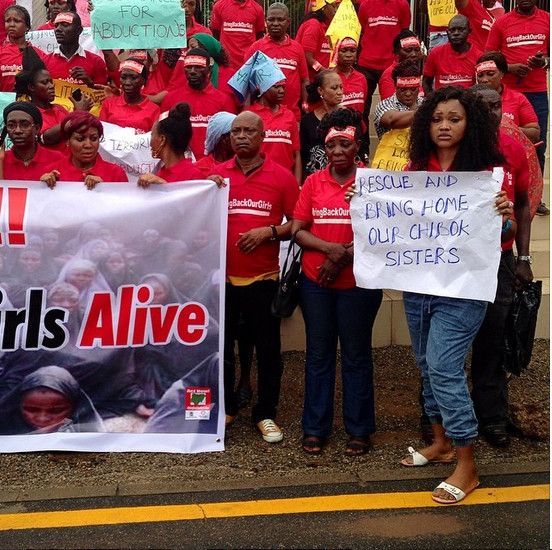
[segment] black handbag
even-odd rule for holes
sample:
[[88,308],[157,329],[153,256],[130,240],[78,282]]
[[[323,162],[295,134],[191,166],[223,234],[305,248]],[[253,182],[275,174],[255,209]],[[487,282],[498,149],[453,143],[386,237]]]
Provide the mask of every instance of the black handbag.
[[531,359],[537,320],[538,310],[541,302],[542,288],[542,281],[535,281],[530,283],[522,290],[514,293],[513,300],[506,321],[504,337],[504,367],[506,371],[519,376],[529,363]]
[[275,294],[271,306],[271,311],[274,316],[285,318],[291,316],[299,303],[299,278],[301,271],[301,262],[303,250],[295,242],[295,237],[291,239],[276,293]]

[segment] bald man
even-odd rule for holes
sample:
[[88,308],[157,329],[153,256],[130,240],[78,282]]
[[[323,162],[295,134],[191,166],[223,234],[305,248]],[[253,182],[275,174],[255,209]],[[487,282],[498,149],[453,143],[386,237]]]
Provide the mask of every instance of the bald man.
[[470,22],[466,16],[460,14],[455,16],[450,20],[447,31],[449,42],[440,46],[436,46],[429,53],[424,69],[422,85],[426,96],[434,89],[446,86],[454,85],[468,88],[475,83],[475,68],[477,60],[483,51],[469,41],[471,30]]
[[227,252],[225,331],[225,369],[224,373],[226,425],[234,423],[238,410],[235,392],[235,366],[234,343],[237,339],[238,322],[244,324],[256,349],[258,373],[258,399],[252,410],[252,419],[266,442],[275,443],[283,440],[283,433],[274,421],[276,415],[283,369],[280,340],[280,319],[271,314],[271,304],[278,285],[280,241],[289,239],[292,215],[299,192],[297,180],[290,171],[261,154],[264,132],[262,119],[255,113],[243,112],[233,120],[230,137],[235,157],[215,167],[211,178],[217,181],[222,177],[230,179]]

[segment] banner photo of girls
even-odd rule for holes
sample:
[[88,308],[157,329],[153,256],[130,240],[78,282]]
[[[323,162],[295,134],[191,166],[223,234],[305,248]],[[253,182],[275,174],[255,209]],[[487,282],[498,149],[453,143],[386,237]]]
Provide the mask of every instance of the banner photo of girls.
[[0,182],[0,448],[2,452],[61,450],[110,452],[139,451],[188,453],[223,450],[222,315],[224,308],[224,285],[228,191],[211,181],[193,181],[140,188],[130,184],[100,183],[91,191],[81,183],[58,182],[53,190],[42,183]]

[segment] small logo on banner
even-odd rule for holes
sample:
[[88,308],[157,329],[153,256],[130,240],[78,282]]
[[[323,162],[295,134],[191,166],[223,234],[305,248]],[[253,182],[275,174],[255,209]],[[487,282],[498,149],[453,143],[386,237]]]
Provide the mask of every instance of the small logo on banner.
[[207,420],[210,418],[211,400],[211,387],[186,387],[185,408],[185,420]]

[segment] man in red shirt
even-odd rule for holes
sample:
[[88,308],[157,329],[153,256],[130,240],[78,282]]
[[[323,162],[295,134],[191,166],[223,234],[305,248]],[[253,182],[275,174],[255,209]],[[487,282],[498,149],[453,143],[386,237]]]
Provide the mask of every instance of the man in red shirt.
[[517,5],[515,9],[505,14],[496,21],[492,28],[487,41],[486,50],[502,52],[507,59],[509,72],[503,78],[504,84],[513,90],[523,93],[532,105],[537,115],[541,131],[540,140],[544,143],[536,149],[543,174],[544,168],[548,123],[549,105],[547,93],[547,71],[549,64],[550,36],[550,14],[537,8],[535,0],[517,0]]
[[[280,240],[289,239],[292,215],[299,193],[297,181],[290,171],[261,155],[264,130],[261,118],[253,112],[243,112],[233,120],[230,134],[232,147],[236,156],[214,168],[212,179],[230,178],[227,253],[225,332],[225,365],[224,374],[226,421],[228,426],[234,421],[238,409],[234,392],[235,372],[234,342],[237,338],[238,323],[242,320],[256,350],[258,367],[258,402],[252,409],[252,419],[266,442],[275,443],[283,440],[283,433],[275,422],[283,368],[280,345],[280,319],[271,314],[271,304],[278,285]],[[284,215],[288,221],[283,223]]]
[[455,0],[456,7],[459,13],[468,17],[472,31],[470,38],[471,43],[475,45],[480,50],[485,50],[485,45],[491,28],[495,20],[490,10],[495,4],[495,0]]
[[472,30],[467,16],[458,14],[450,20],[447,32],[448,33],[449,43],[438,46],[430,51],[424,69],[422,85],[427,96],[433,89],[453,85],[468,88],[475,83],[475,68],[477,60],[482,52],[467,40]]
[[54,31],[58,46],[57,50],[46,56],[44,62],[53,79],[59,79],[78,84],[84,84],[92,88],[97,84],[106,85],[108,78],[106,64],[101,57],[83,49],[78,42],[83,29],[80,18],[76,13],[68,12],[61,12],[56,18],[54,24]]
[[287,108],[291,110],[299,121],[301,117],[301,112],[298,104],[306,102],[307,95],[306,87],[309,82],[306,60],[302,46],[295,40],[291,39],[287,33],[290,23],[289,11],[286,5],[282,3],[274,3],[269,6],[267,13],[266,22],[268,33],[265,37],[255,42],[247,51],[244,57],[244,61],[248,60],[256,51],[261,51],[276,62],[286,77],[286,90],[283,103]]
[[205,33],[211,35],[213,34],[208,28],[201,24],[196,21],[194,14],[196,11],[196,0],[182,0],[182,6],[185,12],[186,30],[187,39],[189,39],[196,34],[201,33]]
[[191,120],[193,131],[190,147],[197,161],[204,156],[204,146],[209,119],[216,113],[220,111],[236,112],[235,104],[228,95],[214,88],[210,82],[211,70],[209,53],[201,48],[194,48],[189,50],[184,58],[184,68],[187,84],[166,94],[161,104],[161,113],[167,112],[178,103],[185,102],[190,105],[192,115]]
[[219,0],[214,4],[211,19],[211,29],[215,38],[220,41],[223,47],[230,55],[232,67],[237,70],[243,64],[244,54],[255,41],[263,38],[265,27],[265,20],[263,8],[253,0]]
[[531,224],[528,193],[529,170],[524,149],[516,140],[500,132],[499,128],[501,117],[501,98],[498,92],[489,85],[477,85],[473,89],[487,104],[495,116],[500,148],[506,160],[503,187],[514,206],[514,216],[517,227],[515,240],[518,256],[516,262],[512,249],[514,239],[502,243],[502,252],[498,275],[498,287],[494,303],[488,305],[485,318],[473,343],[471,367],[472,387],[472,398],[479,425],[479,431],[492,445],[501,447],[509,445],[509,437],[507,432],[508,416],[508,383],[504,369],[504,354],[503,350],[505,323],[513,297],[514,288],[519,286],[523,287],[533,279],[530,263],[529,249]]
[[361,50],[358,61],[358,68],[366,77],[368,89],[364,114],[364,122],[368,127],[368,116],[370,112],[372,97],[383,71],[393,62],[393,39],[400,32],[409,28],[411,20],[410,4],[405,0],[371,0],[361,3],[358,14],[363,31],[360,41]]

